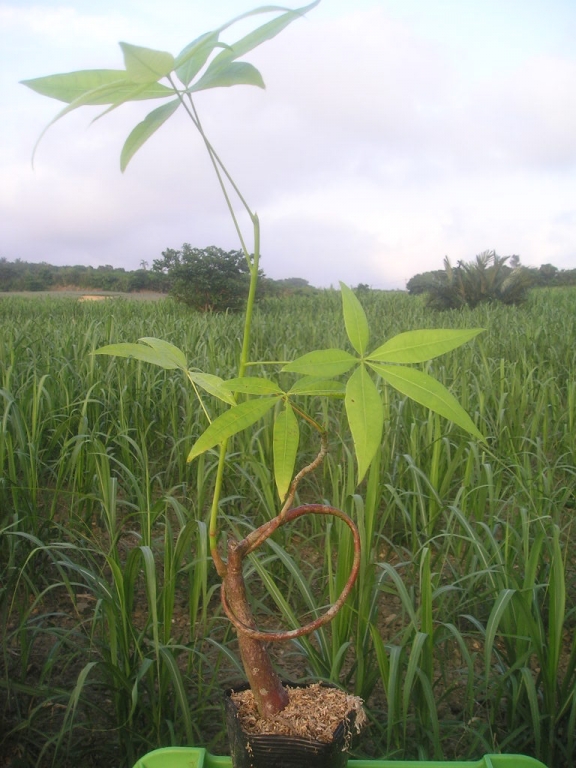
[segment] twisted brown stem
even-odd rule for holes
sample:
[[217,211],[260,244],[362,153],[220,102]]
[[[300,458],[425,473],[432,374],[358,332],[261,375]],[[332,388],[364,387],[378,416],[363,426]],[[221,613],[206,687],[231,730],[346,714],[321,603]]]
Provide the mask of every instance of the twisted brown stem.
[[[265,717],[272,716],[282,711],[288,703],[288,695],[275,671],[265,646],[267,642],[293,639],[313,632],[331,620],[341,608],[353,587],[359,571],[361,552],[361,544],[358,530],[351,518],[339,509],[324,504],[309,504],[290,509],[299,484],[303,477],[320,465],[327,452],[327,436],[322,432],[322,444],[317,457],[296,475],[291,485],[284,504],[278,515],[250,533],[240,541],[232,540],[228,541],[228,556],[226,564],[216,551],[218,572],[222,576],[221,597],[223,609],[237,631],[241,657],[246,674],[260,714]],[[293,630],[265,632],[258,629],[248,602],[243,572],[243,559],[260,546],[280,527],[306,514],[316,514],[333,516],[343,521],[350,529],[353,535],[354,555],[350,575],[338,599],[320,616],[308,624]]]
[[308,504],[286,511],[282,517],[278,517],[262,526],[253,533],[259,533],[255,540],[247,544],[249,537],[240,542],[234,542],[229,549],[229,566],[232,559],[236,569],[240,566],[244,557],[266,541],[277,528],[306,514],[317,514],[333,516],[338,518],[345,522],[352,532],[354,541],[354,559],[349,577],[339,597],[324,614],[307,624],[296,629],[270,632],[257,630],[253,625],[247,624],[230,606],[226,591],[226,580],[223,581],[221,589],[221,599],[224,611],[239,633],[256,640],[269,642],[293,639],[313,632],[333,619],[344,603],[353,587],[359,571],[361,552],[360,536],[357,527],[350,517],[340,510],[331,506],[318,504]]

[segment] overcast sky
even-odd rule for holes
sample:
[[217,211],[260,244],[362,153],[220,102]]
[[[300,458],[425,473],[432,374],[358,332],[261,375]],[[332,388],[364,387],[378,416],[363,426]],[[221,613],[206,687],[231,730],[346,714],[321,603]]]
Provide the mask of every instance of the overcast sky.
[[[468,260],[487,248],[501,255],[519,254],[523,264],[576,268],[576,0],[322,0],[320,5],[277,37],[246,57],[262,71],[267,90],[244,86],[200,93],[195,100],[207,133],[262,222],[262,268],[271,278],[304,277],[316,286],[367,283],[376,288],[402,288],[413,274],[442,267],[443,257]],[[159,101],[126,105],[90,125],[95,108],[81,108],[51,127],[40,145],[32,171],[29,157],[39,133],[63,105],[17,84],[19,80],[79,69],[123,67],[118,40],[177,53],[191,40],[257,4],[241,0],[0,0],[0,227],[0,257],[58,264],[114,265],[134,269],[187,242],[196,247],[214,245],[229,250],[239,247],[199,139],[180,110],[136,155],[123,175],[119,169],[119,153],[129,132]],[[243,26],[223,39],[231,43],[247,31]]]

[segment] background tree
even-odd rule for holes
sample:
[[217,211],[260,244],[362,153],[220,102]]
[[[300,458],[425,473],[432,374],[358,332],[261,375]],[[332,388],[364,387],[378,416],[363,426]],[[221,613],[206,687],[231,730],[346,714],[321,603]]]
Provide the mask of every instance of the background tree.
[[472,262],[459,261],[456,267],[452,267],[447,256],[444,260],[444,270],[428,289],[428,306],[437,309],[451,309],[467,306],[473,308],[484,302],[499,302],[512,305],[521,303],[526,299],[528,291],[534,284],[533,276],[529,270],[521,266],[512,268],[507,265],[508,257],[500,257],[493,250],[481,252]]
[[310,285],[307,279],[296,277],[274,280],[268,279],[266,292],[275,296],[284,297],[294,295],[312,295],[316,293],[317,289]]
[[553,284],[555,280],[558,270],[556,267],[549,263],[545,264],[542,264],[539,269],[538,282],[543,285]]
[[442,280],[445,274],[443,270],[435,270],[422,273],[418,273],[408,280],[406,286],[407,292],[413,295],[418,295],[427,292],[436,285],[437,282]]
[[17,278],[17,264],[10,262],[3,256],[0,260],[0,291],[5,291],[16,290],[15,286]]
[[241,250],[226,252],[214,246],[203,249],[193,248],[185,242],[180,250],[168,249],[162,253],[163,258],[154,260],[152,270],[168,276],[170,295],[198,311],[211,311],[238,310],[242,308],[247,298],[250,281],[249,265]]

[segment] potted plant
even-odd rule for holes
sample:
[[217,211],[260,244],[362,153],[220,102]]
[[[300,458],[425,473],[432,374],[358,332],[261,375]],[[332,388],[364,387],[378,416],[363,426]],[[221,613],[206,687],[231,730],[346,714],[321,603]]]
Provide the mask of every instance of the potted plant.
[[[244,84],[264,87],[261,75],[253,65],[239,59],[316,6],[316,1],[295,10],[265,6],[247,13],[195,39],[175,57],[168,53],[121,42],[125,69],[86,70],[22,81],[35,91],[67,103],[52,122],[82,106],[103,105],[106,113],[129,101],[163,99],[130,133],[121,152],[122,172],[138,149],[178,110],[184,110],[203,141],[238,237],[250,274],[241,351],[235,376],[230,381],[192,367],[183,351],[156,337],[102,347],[96,353],[129,357],[183,373],[206,413],[207,429],[194,440],[188,456],[190,462],[212,448],[220,452],[210,512],[209,535],[211,555],[221,582],[222,608],[236,629],[241,657],[248,683],[247,692],[229,692],[228,705],[233,760],[235,766],[254,765],[260,755],[268,765],[342,765],[352,725],[360,729],[364,718],[360,700],[335,688],[286,686],[273,666],[266,647],[270,641],[286,641],[313,632],[333,618],[353,588],[361,557],[359,533],[353,520],[342,511],[322,503],[293,506],[300,481],[321,464],[329,447],[325,426],[306,411],[305,398],[343,399],[357,467],[357,484],[363,481],[383,439],[384,412],[380,388],[387,385],[452,421],[479,440],[484,439],[474,423],[447,389],[428,374],[414,366],[449,351],[472,339],[481,329],[411,331],[371,346],[369,321],[354,291],[341,283],[343,319],[351,348],[312,350],[292,362],[275,365],[287,387],[271,376],[250,376],[249,371],[261,361],[251,359],[251,330],[260,265],[260,222],[205,133],[196,107],[196,95],[206,89]],[[264,544],[278,528],[308,514],[337,517],[350,529],[354,552],[352,569],[343,591],[326,612],[303,627],[273,633],[259,629],[248,599],[243,570],[244,559]],[[219,510],[229,441],[241,430],[249,429],[270,412],[274,412],[274,477],[279,501],[277,516],[258,526],[241,540],[230,537],[225,554],[219,547]],[[221,34],[241,20],[264,13],[274,17],[230,46],[219,41]],[[318,453],[302,468],[295,467],[302,419],[318,434]],[[297,750],[309,749],[309,756],[286,754],[288,739],[294,738]],[[237,205],[248,215],[250,240],[242,230]],[[312,691],[313,699],[311,725],[301,716]],[[295,710],[302,729],[292,734],[288,713]],[[211,399],[226,407],[219,415],[214,415]],[[245,715],[243,730],[236,732],[240,712]],[[335,747],[329,742],[335,732],[339,740]],[[316,716],[322,711],[328,720]]]

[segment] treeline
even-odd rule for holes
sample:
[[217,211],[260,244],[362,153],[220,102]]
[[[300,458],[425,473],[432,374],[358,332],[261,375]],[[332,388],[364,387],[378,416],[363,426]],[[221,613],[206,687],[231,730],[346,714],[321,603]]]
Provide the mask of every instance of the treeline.
[[123,292],[153,291],[158,292],[168,292],[168,282],[165,275],[143,268],[131,271],[109,265],[96,267],[80,265],[70,266],[54,266],[45,262],[31,263],[18,259],[12,262],[0,257],[0,291],[47,291],[68,288],[86,290],[99,290]]
[[427,307],[439,310],[449,310],[467,306],[473,308],[482,303],[498,302],[510,305],[522,304],[527,298],[528,292],[534,288],[549,286],[567,286],[576,284],[576,270],[560,270],[549,263],[536,268],[526,267],[520,264],[520,259],[518,255],[504,257],[498,256],[494,250],[481,252],[470,262],[459,261],[454,267],[446,256],[444,260],[444,269],[419,274],[408,280],[407,287],[410,294],[425,294]]
[[[560,269],[548,263],[537,267],[529,267],[521,265],[517,257],[503,257],[510,264],[503,267],[502,272],[505,276],[509,275],[516,269],[521,268],[523,273],[529,278],[530,287],[555,287],[576,285],[576,269]],[[410,294],[419,294],[428,292],[439,284],[449,280],[449,272],[446,268],[417,274],[408,280],[406,288]],[[468,265],[461,261],[451,271],[458,273],[466,270]],[[494,252],[487,252],[486,253],[495,255]]]
[[[150,270],[145,264],[139,269],[132,271],[110,265],[94,267],[81,265],[69,266],[55,266],[46,262],[32,263],[17,259],[12,262],[0,257],[0,292],[29,291],[45,291],[69,289],[106,291],[126,293],[149,291],[169,294],[173,292],[174,282],[174,275],[162,268],[160,259]],[[264,290],[265,295],[281,295],[315,291],[306,280],[298,277],[275,280],[263,276]],[[168,249],[162,255],[175,252]]]

